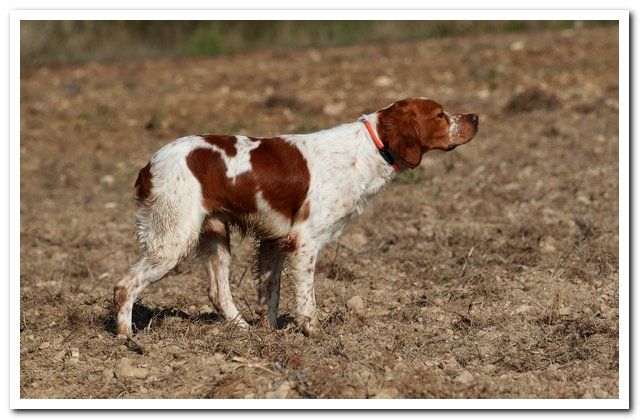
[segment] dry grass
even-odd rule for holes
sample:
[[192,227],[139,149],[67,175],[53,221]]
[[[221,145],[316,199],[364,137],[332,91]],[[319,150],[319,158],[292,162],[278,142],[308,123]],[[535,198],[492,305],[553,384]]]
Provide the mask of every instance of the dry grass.
[[[334,398],[398,397],[403,398],[616,398],[618,394],[618,81],[617,32],[614,27],[524,34],[486,36],[293,52],[263,52],[245,56],[45,67],[24,72],[21,83],[21,393],[24,398],[246,397]],[[136,257],[132,218],[132,183],[152,152],[174,137],[197,132],[275,134],[336,125],[402,97],[428,94],[454,111],[479,113],[482,125],[476,140],[452,153],[429,153],[419,171],[394,181],[365,214],[350,225],[340,243],[325,248],[318,263],[317,292],[324,333],[307,339],[292,326],[291,280],[285,278],[279,331],[240,331],[224,323],[209,309],[203,270],[196,260],[187,262],[143,294],[134,311],[140,349],[114,338],[110,297],[113,284]],[[253,318],[254,286],[248,272],[250,245],[234,237],[233,285],[235,298],[245,316]],[[124,356],[148,373],[145,379],[124,380],[114,377],[113,370]],[[356,294],[363,298],[366,309],[354,313],[345,303]],[[344,110],[335,115],[323,111],[328,103]],[[371,56],[379,57],[379,66],[371,66]]]

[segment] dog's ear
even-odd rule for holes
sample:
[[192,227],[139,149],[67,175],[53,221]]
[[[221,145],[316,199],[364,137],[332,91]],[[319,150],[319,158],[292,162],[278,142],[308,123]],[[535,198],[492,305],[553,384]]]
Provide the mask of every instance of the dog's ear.
[[411,168],[415,168],[420,164],[424,150],[422,146],[418,129],[417,118],[416,112],[407,101],[398,101],[389,107],[380,111],[378,118],[378,130],[382,142]]

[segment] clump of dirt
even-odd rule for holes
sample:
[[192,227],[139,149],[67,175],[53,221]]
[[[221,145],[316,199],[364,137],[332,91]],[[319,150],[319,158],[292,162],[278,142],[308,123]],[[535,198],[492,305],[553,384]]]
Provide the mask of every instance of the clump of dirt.
[[537,110],[551,110],[557,108],[560,102],[554,94],[534,87],[535,88],[530,88],[512,97],[508,102],[504,108],[505,111],[511,113],[522,113]]

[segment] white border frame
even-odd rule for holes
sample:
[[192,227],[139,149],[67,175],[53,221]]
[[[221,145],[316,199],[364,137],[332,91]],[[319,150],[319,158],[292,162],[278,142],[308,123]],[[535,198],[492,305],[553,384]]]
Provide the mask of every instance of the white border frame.
[[[625,10],[338,10],[296,10],[15,10],[10,13],[10,85],[9,204],[9,224],[10,324],[9,328],[10,384],[10,409],[17,409],[212,409],[406,409],[629,409],[629,401],[629,342],[630,221],[629,216],[630,194],[629,58],[629,12]],[[89,399],[20,399],[20,339],[19,328],[20,306],[20,106],[20,20],[58,20],[62,19],[80,20],[265,20],[518,20],[619,20],[619,280],[619,399],[612,400],[552,399],[522,399],[416,400],[412,399],[390,400],[245,400],[141,399],[119,400]]]

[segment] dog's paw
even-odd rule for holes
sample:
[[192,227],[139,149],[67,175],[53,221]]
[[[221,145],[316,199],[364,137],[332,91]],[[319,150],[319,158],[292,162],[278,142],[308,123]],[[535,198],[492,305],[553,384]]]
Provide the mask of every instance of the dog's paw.
[[311,319],[307,317],[303,317],[305,318],[299,324],[300,329],[305,336],[310,337],[317,336],[321,331],[320,326],[316,319]]

